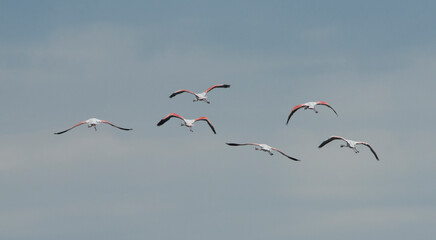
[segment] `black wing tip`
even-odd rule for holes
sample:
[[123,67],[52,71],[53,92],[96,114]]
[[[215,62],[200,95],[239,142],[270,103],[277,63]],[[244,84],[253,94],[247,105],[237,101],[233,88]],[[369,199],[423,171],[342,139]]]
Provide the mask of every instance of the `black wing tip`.
[[228,88],[232,85],[227,84],[223,84],[222,87],[224,88]]
[[330,106],[327,106],[332,109],[334,113],[338,116],[338,114],[334,108]]
[[380,161],[378,156],[375,152],[374,150],[373,153],[377,161]]
[[227,145],[232,146],[238,146],[238,144],[236,143],[226,143]]
[[161,119],[157,124],[157,126],[161,126],[162,125],[170,119],[168,118],[163,118],[165,119]]
[[126,131],[130,131],[134,129],[132,128],[127,128],[117,127],[118,129]]
[[[321,143],[318,147],[319,149],[326,145],[326,141],[325,141]],[[327,141],[328,141],[328,140],[327,139]]]
[[172,98],[177,95],[173,93],[173,94],[170,95],[169,98]]
[[288,158],[294,161],[302,161],[300,160],[295,158],[282,153],[284,155]]
[[288,116],[286,124],[287,126],[291,118],[296,111],[301,108],[301,107],[294,110],[291,110],[291,111]]
[[211,129],[212,130],[215,135],[216,133],[216,132],[214,128],[212,126]]

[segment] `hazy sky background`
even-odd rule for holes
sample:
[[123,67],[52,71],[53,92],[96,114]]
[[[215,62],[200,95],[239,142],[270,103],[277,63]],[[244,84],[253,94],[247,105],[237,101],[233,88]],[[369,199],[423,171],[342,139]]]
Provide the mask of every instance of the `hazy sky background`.
[[[436,3],[432,1],[393,1],[0,1],[0,202],[0,239],[72,240],[77,239],[217,239],[428,239],[436,234],[436,209],[434,135],[436,72]],[[334,142],[319,150],[316,146],[332,135],[370,142],[380,157],[379,163],[367,148],[361,146],[359,154],[339,147],[340,142]],[[207,116],[216,127],[216,136],[203,121],[196,124],[192,133],[175,118],[158,128],[155,124],[170,111],[189,118]],[[250,142],[267,143],[303,161],[293,162],[278,154],[272,156],[249,147],[227,147],[224,142]],[[198,92],[218,83],[232,84],[230,89],[215,89],[209,94],[210,105],[202,102],[193,103],[191,95],[183,94],[171,99],[167,97],[175,90],[186,89]],[[99,124],[97,133],[83,125],[63,135],[52,135],[92,116],[135,130],[127,132]],[[299,110],[285,126],[287,116],[294,105],[317,100],[329,102],[338,111],[338,118],[329,108],[318,107],[319,112]]]

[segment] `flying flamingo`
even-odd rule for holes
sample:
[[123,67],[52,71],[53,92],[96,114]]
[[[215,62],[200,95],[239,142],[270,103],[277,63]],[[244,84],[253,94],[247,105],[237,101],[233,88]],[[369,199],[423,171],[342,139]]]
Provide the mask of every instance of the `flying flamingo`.
[[279,150],[278,149],[265,144],[249,143],[242,144],[234,143],[226,143],[227,145],[232,146],[240,146],[251,145],[255,146],[255,150],[258,150],[268,152],[271,156],[273,155],[272,150],[274,150],[278,152],[292,160],[297,161],[301,161],[288,155]]
[[322,148],[325,145],[329,143],[334,140],[342,140],[346,142],[345,146],[344,144],[340,145],[341,149],[343,147],[348,147],[354,150],[355,153],[359,153],[360,152],[356,149],[356,145],[360,145],[359,144],[367,146],[372,152],[377,160],[379,160],[379,159],[376,153],[371,146],[367,143],[366,142],[349,140],[339,136],[332,136],[320,144],[318,148]]
[[96,125],[103,123],[108,124],[119,129],[127,131],[132,130],[131,128],[129,129],[120,127],[113,124],[107,121],[94,118],[90,118],[90,119],[81,122],[75,125],[70,128],[63,131],[57,132],[53,134],[61,134],[66,132],[74,128],[83,124],[88,124],[88,128],[94,127],[95,131],[97,131]]
[[192,127],[193,127],[195,122],[198,121],[206,121],[214,133],[215,135],[216,133],[216,132],[213,126],[209,120],[205,117],[200,117],[193,119],[186,119],[177,114],[173,113],[170,113],[159,121],[157,125],[157,126],[161,126],[162,125],[170,119],[174,117],[178,118],[182,120],[181,126],[185,126],[189,128],[191,132],[193,132]]
[[199,101],[203,101],[209,104],[211,103],[207,100],[207,98],[206,94],[210,91],[215,88],[228,88],[231,86],[227,84],[217,84],[219,85],[214,85],[205,90],[204,92],[200,93],[195,93],[191,91],[185,90],[184,89],[176,91],[169,96],[171,98],[172,98],[177,95],[182,93],[185,92],[192,94],[197,98],[193,99],[193,102]]
[[304,110],[310,109],[314,110],[316,114],[317,113],[319,112],[315,109],[316,104],[317,105],[323,105],[328,107],[334,111],[336,115],[338,115],[337,113],[328,103],[320,101],[316,101],[318,102],[309,102],[302,104],[297,105],[293,107],[288,117],[286,125],[287,124],[288,124],[291,117],[296,111],[302,108],[306,109]]

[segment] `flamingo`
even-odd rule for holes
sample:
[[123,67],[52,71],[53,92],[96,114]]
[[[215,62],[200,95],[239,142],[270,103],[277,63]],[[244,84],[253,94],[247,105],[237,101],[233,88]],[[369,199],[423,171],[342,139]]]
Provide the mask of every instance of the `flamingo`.
[[371,144],[365,143],[367,142],[349,140],[339,136],[332,136],[320,144],[318,148],[322,148],[325,145],[329,143],[334,140],[342,140],[346,142],[345,146],[344,144],[340,145],[341,149],[343,147],[348,147],[354,150],[355,153],[359,153],[359,152],[356,147],[356,145],[360,145],[359,144],[367,146],[372,152],[377,160],[379,160],[379,159],[376,153],[370,145]]
[[96,118],[91,118],[89,119],[81,122],[75,125],[70,128],[63,131],[57,132],[53,134],[61,134],[66,132],[74,128],[83,124],[88,124],[88,128],[94,127],[95,131],[97,131],[96,125],[103,123],[108,124],[119,129],[127,131],[134,130],[131,128],[129,129],[120,127],[113,124],[107,121],[98,119]]
[[291,117],[296,111],[302,108],[306,109],[304,110],[310,109],[314,110],[316,114],[317,113],[319,112],[315,109],[316,104],[317,105],[323,105],[328,107],[333,110],[336,115],[338,116],[337,112],[327,103],[322,101],[318,101],[314,102],[309,102],[302,104],[297,105],[293,107],[288,117],[286,125],[287,124],[288,124]]
[[271,156],[273,155],[272,150],[274,150],[280,153],[290,159],[296,161],[301,161],[288,155],[284,153],[278,149],[265,144],[249,143],[240,144],[236,143],[226,143],[227,145],[232,146],[240,146],[251,145],[255,146],[255,150],[259,150],[261,151],[268,152]]
[[219,85],[214,85],[205,90],[204,92],[200,93],[195,93],[191,91],[185,90],[184,89],[173,92],[169,97],[172,98],[177,95],[182,93],[185,92],[192,94],[197,98],[193,99],[193,102],[199,101],[203,101],[209,104],[211,103],[207,100],[207,98],[206,94],[210,91],[215,88],[228,88],[231,86],[227,84],[217,84]]
[[161,126],[162,125],[170,119],[174,117],[178,118],[182,120],[181,126],[185,126],[189,128],[191,132],[193,132],[192,127],[193,127],[195,122],[198,121],[206,121],[214,133],[215,135],[216,133],[216,132],[213,126],[209,120],[205,117],[200,117],[193,119],[186,119],[177,114],[173,113],[171,113],[167,115],[158,122],[157,126]]

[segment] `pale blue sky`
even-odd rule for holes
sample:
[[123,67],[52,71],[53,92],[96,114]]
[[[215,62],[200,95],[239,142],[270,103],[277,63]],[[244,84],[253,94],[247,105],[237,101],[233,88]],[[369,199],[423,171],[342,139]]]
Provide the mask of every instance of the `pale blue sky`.
[[[9,239],[336,239],[427,239],[435,235],[436,197],[434,186],[433,121],[435,117],[436,57],[435,3],[430,1],[34,1],[0,1],[0,138],[0,239]],[[370,142],[380,157],[379,163],[364,146],[357,155],[334,142],[321,149],[316,147],[331,134]],[[189,118],[207,116],[215,126],[216,135],[202,122],[196,124],[193,134],[174,118],[159,128],[155,124],[170,111]],[[97,132],[82,126],[58,137],[52,134],[92,117],[100,118],[135,130],[126,132],[107,126],[99,126]],[[269,156],[250,147],[227,147],[224,142],[256,142],[269,144],[303,161],[292,162],[280,155]],[[198,92],[218,83],[232,84],[231,88],[213,90],[208,97],[212,104],[192,103],[192,96],[184,95],[168,98],[172,92],[182,88]],[[338,118],[327,108],[319,107],[319,114],[301,110],[285,125],[288,113],[295,104],[319,100],[328,102],[338,111]]]

